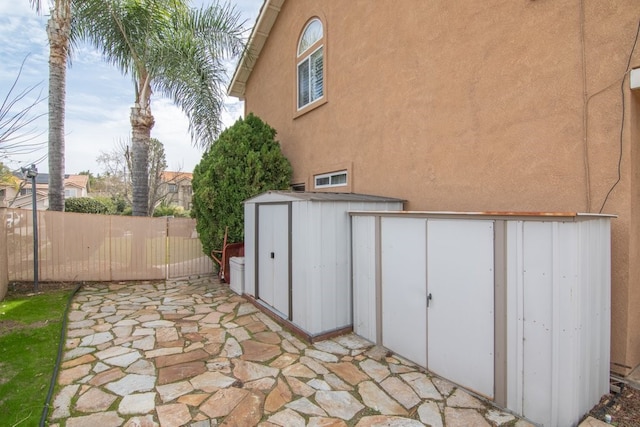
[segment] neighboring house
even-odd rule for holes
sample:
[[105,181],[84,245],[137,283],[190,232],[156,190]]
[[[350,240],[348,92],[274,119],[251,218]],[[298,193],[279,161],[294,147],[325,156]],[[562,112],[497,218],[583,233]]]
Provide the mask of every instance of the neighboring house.
[[65,197],[66,198],[88,197],[89,189],[89,175],[65,175],[64,185]]
[[[15,208],[32,209],[32,189],[31,180],[25,180],[20,176],[15,175],[15,182],[0,185],[0,206]],[[86,175],[76,175],[66,174],[64,184],[65,198],[84,197],[88,197],[89,187],[89,177]],[[49,175],[45,173],[39,173],[36,177],[36,185],[37,209],[42,210],[48,209],[48,189]]]
[[293,165],[292,188],[313,191],[352,192],[407,199],[406,209],[435,211],[582,212],[614,214],[612,237],[612,297],[611,370],[624,376],[640,365],[640,154],[640,90],[631,90],[629,71],[640,66],[639,10],[637,0],[482,1],[421,0],[385,1],[355,0],[267,0],[262,8],[245,54],[236,70],[228,93],[244,100],[246,113],[253,112],[277,130],[281,148]]
[[164,171],[161,177],[161,182],[159,192],[161,199],[167,204],[181,206],[186,210],[190,210],[192,205],[192,173]]

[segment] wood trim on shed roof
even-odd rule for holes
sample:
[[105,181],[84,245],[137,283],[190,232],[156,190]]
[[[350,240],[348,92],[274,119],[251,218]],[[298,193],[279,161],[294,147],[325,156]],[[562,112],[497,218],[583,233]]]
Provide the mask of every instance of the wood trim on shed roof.
[[278,15],[285,0],[265,0],[250,36],[245,50],[236,68],[232,79],[228,89],[228,95],[244,99],[246,84],[256,62],[261,52]]

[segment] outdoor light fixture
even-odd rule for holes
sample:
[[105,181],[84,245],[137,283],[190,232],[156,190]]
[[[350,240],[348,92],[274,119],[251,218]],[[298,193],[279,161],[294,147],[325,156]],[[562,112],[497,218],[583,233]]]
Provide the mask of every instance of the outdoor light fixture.
[[38,292],[38,243],[37,220],[37,211],[36,188],[36,178],[38,174],[37,169],[35,164],[32,164],[29,168],[22,167],[21,170],[25,179],[31,179],[32,189],[32,208],[33,218],[32,225],[34,249],[34,292]]

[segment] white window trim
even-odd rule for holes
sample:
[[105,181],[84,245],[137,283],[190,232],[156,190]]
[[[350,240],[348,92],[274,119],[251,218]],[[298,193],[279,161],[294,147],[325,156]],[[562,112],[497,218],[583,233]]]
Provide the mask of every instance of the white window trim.
[[[298,112],[306,111],[311,107],[316,106],[321,104],[326,95],[325,80],[325,40],[324,23],[317,17],[315,17],[306,24],[298,41],[296,53],[297,54],[296,75],[296,99],[295,104]],[[302,65],[308,75],[308,79],[306,91],[308,91],[308,101],[305,103],[301,103],[301,90],[300,69]],[[322,74],[319,81],[312,79],[312,71],[314,64],[311,59],[321,50],[320,60],[322,65]],[[312,38],[306,41],[304,50],[302,50],[302,43],[311,27],[316,24],[319,26],[318,33],[310,33]],[[314,91],[315,87],[314,82],[320,82],[322,87],[320,96],[314,98]]]
[[[297,84],[296,91],[297,98],[296,102],[297,106],[297,110],[300,111],[317,102],[318,102],[324,98],[325,94],[324,69],[324,46],[325,45],[321,44],[311,52],[305,55],[297,64],[296,71]],[[323,63],[322,90],[322,95],[302,105],[299,105],[300,99],[300,65],[305,62],[309,62],[309,99],[313,91],[311,80],[311,57],[317,52],[322,49],[323,50],[322,59]]]
[[[319,18],[314,18],[308,22],[303,31],[298,42],[297,51],[297,55],[300,56],[304,55],[313,45],[317,43],[324,38],[324,26],[322,22]],[[301,51],[301,44],[307,31],[315,22],[319,23],[321,31],[320,37],[315,40],[310,44],[306,47],[304,51]]]
[[[317,188],[343,187],[348,185],[348,174],[347,170],[338,171],[329,173],[314,175],[314,187]],[[332,178],[340,175],[344,175],[346,179],[344,183],[334,184],[331,183]],[[324,178],[329,177],[329,184],[318,185],[318,180]]]

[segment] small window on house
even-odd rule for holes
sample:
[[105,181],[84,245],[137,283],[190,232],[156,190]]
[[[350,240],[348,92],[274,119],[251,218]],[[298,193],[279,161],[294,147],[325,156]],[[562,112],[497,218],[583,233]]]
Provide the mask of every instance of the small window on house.
[[177,191],[177,185],[175,184],[170,183],[169,185],[168,183],[168,192],[172,193],[176,193]]
[[22,188],[20,191],[20,195],[22,196],[26,195],[31,194],[31,188]]
[[322,41],[323,37],[323,26],[320,20],[316,18],[310,21],[305,28],[299,41],[297,54],[298,100],[298,110],[322,98],[324,94],[324,53]]
[[0,200],[4,200],[6,196],[6,189],[0,189]]
[[347,185],[347,171],[338,171],[340,172],[327,173],[329,174],[316,175],[314,178],[316,188],[338,187]]
[[291,190],[295,192],[304,192],[305,190],[305,184],[303,183],[299,183],[301,184],[292,184],[291,186]]

